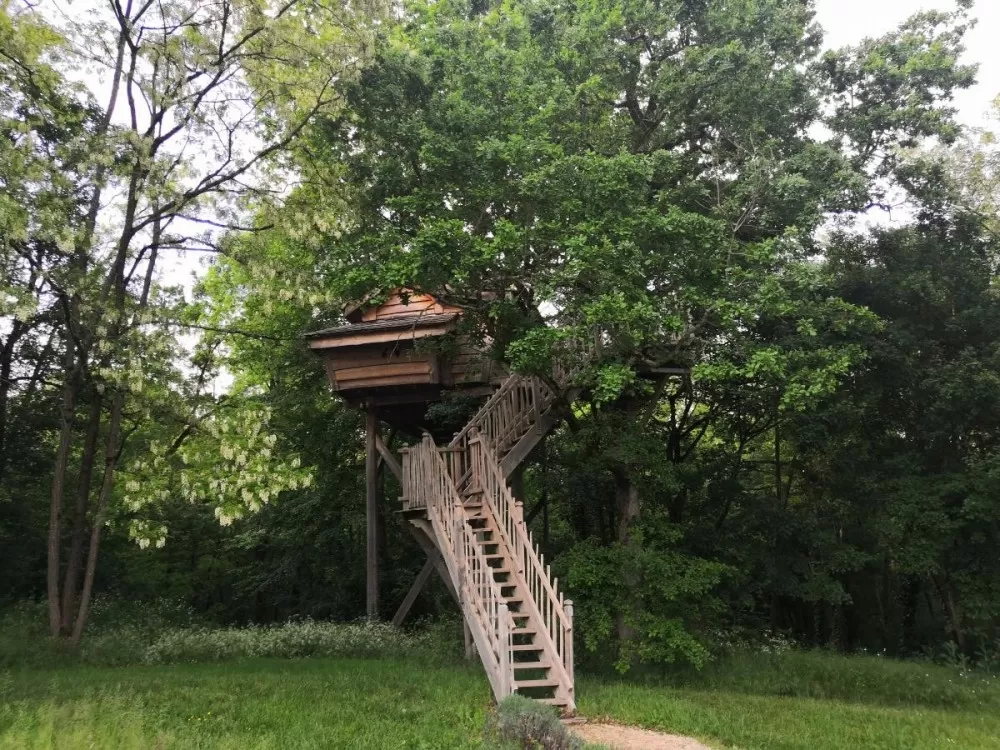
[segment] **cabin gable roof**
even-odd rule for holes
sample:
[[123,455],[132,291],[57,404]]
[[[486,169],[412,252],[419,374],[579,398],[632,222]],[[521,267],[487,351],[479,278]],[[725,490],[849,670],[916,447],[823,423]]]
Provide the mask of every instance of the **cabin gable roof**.
[[452,313],[459,314],[463,312],[461,308],[440,302],[434,295],[409,289],[402,288],[392,291],[383,303],[376,305],[368,304],[369,296],[346,307],[344,313],[348,321],[355,324],[377,320],[401,317],[412,317],[418,315]]

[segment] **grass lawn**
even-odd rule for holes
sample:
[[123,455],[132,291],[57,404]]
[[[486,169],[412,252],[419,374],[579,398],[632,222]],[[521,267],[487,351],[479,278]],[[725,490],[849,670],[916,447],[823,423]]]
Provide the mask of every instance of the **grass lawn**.
[[779,655],[750,655],[714,664],[701,673],[685,673],[648,683],[586,679],[578,683],[580,712],[586,716],[695,736],[713,746],[746,750],[935,750],[949,748],[965,750],[1000,749],[1000,682],[983,674],[964,676],[954,669],[868,657],[792,652]]
[[[489,689],[479,670],[458,665],[432,666],[417,660],[321,658],[297,660],[274,659],[170,666],[20,668],[0,674],[0,748],[482,748],[482,731],[490,703]],[[578,682],[580,712],[587,716],[697,736],[717,748],[817,750],[855,748],[956,749],[1000,748],[1000,683],[983,675],[962,677],[956,670],[871,658],[795,652],[777,655],[750,655],[717,663],[699,673],[679,671],[655,680],[631,681],[585,677]]]
[[314,660],[256,660],[248,662],[150,667],[73,667],[60,670],[18,671],[0,675],[0,748],[230,748],[237,750],[267,748],[482,748],[482,733],[491,697],[488,685],[478,671],[461,667],[438,668],[385,660],[318,659]]

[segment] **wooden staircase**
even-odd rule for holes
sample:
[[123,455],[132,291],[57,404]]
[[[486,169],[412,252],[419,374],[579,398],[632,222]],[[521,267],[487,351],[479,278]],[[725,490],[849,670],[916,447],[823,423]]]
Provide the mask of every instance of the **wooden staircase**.
[[555,423],[553,412],[555,393],[539,378],[512,375],[501,386],[446,448],[437,446],[430,437],[403,451],[403,507],[411,522],[423,529],[441,553],[468,628],[497,700],[516,692],[559,707],[568,714],[575,710],[573,657],[572,602],[563,598],[524,521],[522,504],[513,498],[506,480]]

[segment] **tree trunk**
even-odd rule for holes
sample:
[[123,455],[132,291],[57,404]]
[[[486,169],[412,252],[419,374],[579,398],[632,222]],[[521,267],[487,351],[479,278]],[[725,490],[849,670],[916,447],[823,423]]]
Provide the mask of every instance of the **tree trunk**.
[[62,601],[62,634],[67,636],[71,633],[73,624],[73,614],[76,609],[76,596],[79,585],[79,577],[83,559],[86,519],[90,496],[90,489],[93,467],[95,462],[102,415],[102,400],[99,394],[95,394],[89,414],[78,482],[76,503],[74,510],[72,536],[70,550],[63,582]]
[[7,460],[6,452],[8,432],[8,425],[9,403],[14,345],[13,333],[11,334],[0,352],[0,485],[3,482]]
[[940,596],[949,627],[957,644],[962,652],[966,654],[967,643],[959,609],[956,599],[953,584],[944,577],[935,574],[932,578]]
[[64,369],[65,376],[62,397],[60,438],[55,460],[50,500],[50,512],[47,548],[47,588],[50,634],[53,638],[59,637],[62,622],[59,589],[62,503],[67,469],[73,434],[76,392],[75,359],[71,337],[67,329]]
[[[625,470],[614,471],[616,507],[616,540],[631,550],[634,544],[633,527],[639,516],[641,508],[638,490]],[[640,582],[639,572],[632,567],[630,561],[626,566],[623,575],[623,583],[626,594],[626,606],[616,614],[616,626],[619,639],[624,642],[634,637],[634,631],[629,622],[628,613],[639,605],[637,590]]]
[[105,453],[105,465],[102,484],[92,525],[82,592],[80,598],[79,610],[74,620],[71,642],[75,648],[81,641],[88,617],[92,595],[102,531],[108,503],[113,490],[117,464],[121,447],[119,441],[121,423],[124,404],[124,393],[116,393],[113,399],[108,422],[109,427]]

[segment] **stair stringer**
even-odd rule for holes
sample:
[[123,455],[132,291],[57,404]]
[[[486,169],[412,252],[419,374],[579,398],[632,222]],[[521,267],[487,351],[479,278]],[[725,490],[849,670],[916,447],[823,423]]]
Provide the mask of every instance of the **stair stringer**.
[[493,689],[494,693],[498,700],[514,692],[513,675],[504,673],[509,671],[510,650],[504,655],[496,653],[489,641],[481,613],[477,612],[453,556],[443,553],[440,536],[435,529],[435,538],[448,568],[452,583],[458,594],[459,605],[465,622],[472,636],[478,655]]
[[[505,379],[498,390],[488,399],[449,444],[450,448],[464,451],[467,457],[469,440],[476,434],[486,439],[500,462],[506,477],[510,476],[558,421],[554,406],[558,395],[539,377],[513,374]],[[462,469],[455,477],[456,485],[461,493],[469,487],[470,472],[467,460]]]
[[505,478],[510,478],[518,468],[555,425],[558,421],[554,411],[554,407],[550,406],[542,413],[538,421],[533,424],[507,453],[500,462],[500,466]]

